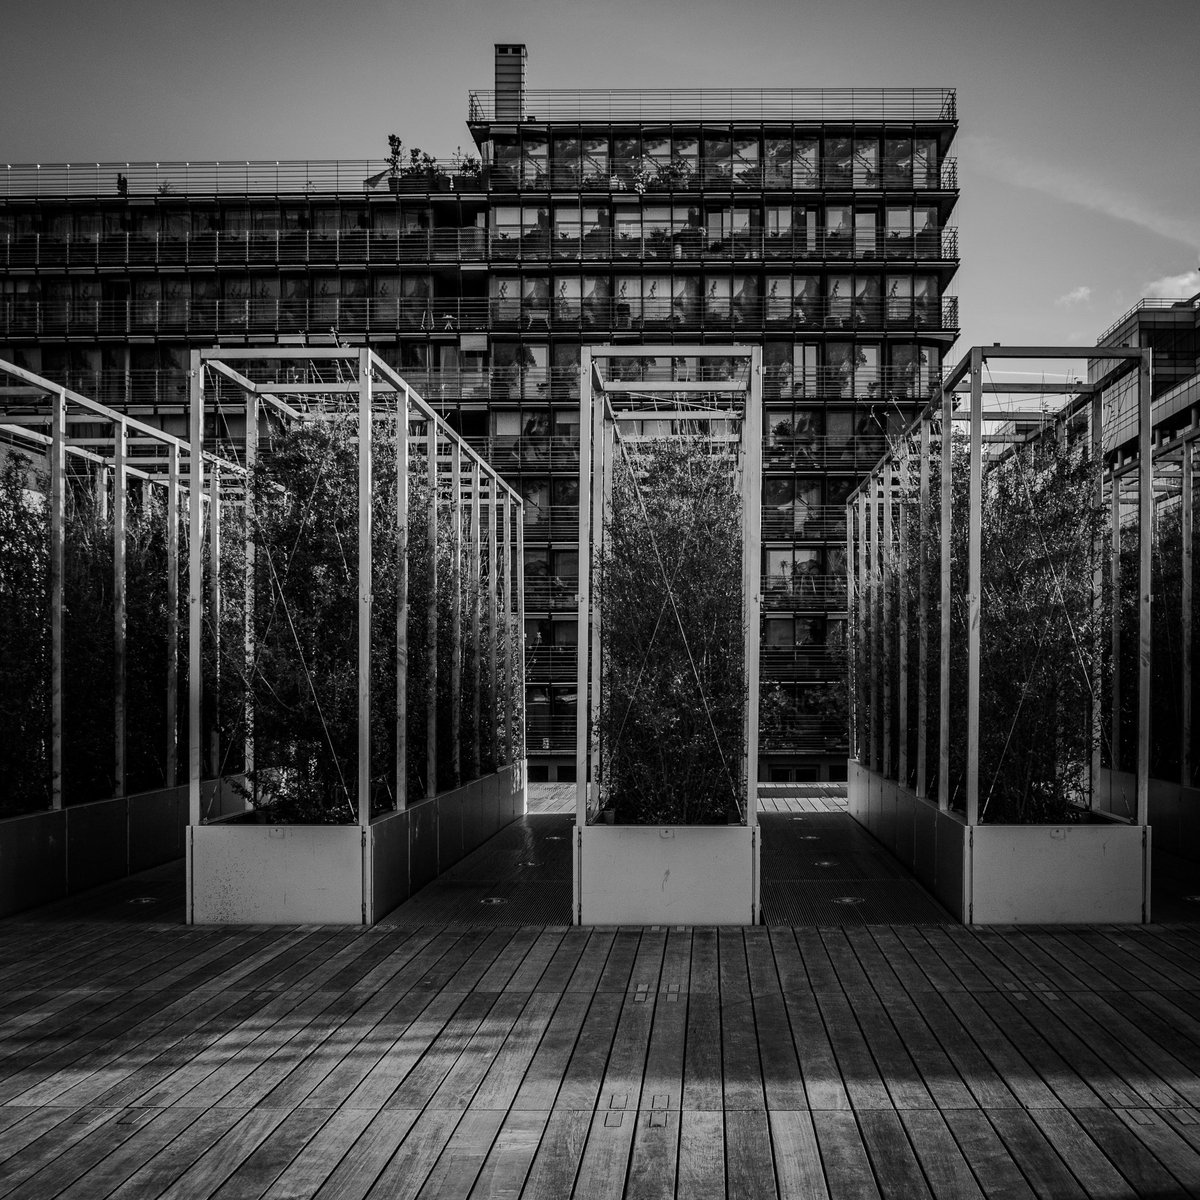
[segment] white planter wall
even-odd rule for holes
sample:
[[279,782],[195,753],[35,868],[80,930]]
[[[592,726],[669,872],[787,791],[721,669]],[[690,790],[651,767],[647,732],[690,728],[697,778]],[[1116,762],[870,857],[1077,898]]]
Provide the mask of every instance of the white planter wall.
[[1150,828],[1111,821],[1062,825],[980,825],[969,828],[960,816],[942,811],[907,788],[849,760],[849,812],[914,873],[961,922],[973,924],[1019,924],[1140,923],[1148,919]]
[[732,826],[669,826],[595,825],[576,830],[576,870],[579,881],[579,923],[585,925],[748,925],[756,922],[759,868],[758,827]]

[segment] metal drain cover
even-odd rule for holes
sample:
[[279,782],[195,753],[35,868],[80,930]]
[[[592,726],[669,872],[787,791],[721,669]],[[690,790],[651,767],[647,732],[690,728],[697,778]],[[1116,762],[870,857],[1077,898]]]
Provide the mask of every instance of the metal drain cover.
[[1186,895],[1179,898],[1185,902],[1200,903],[1200,895]]
[[814,864],[815,866],[824,868],[837,866],[838,864],[836,859],[823,859],[819,860],[816,860]]
[[832,902],[836,904],[850,906],[857,905],[865,903],[865,898],[856,896],[843,896],[833,898]]
[[480,903],[484,905],[499,905],[504,904],[508,901],[505,898],[492,896],[483,898]]
[[126,903],[133,904],[152,904],[158,902],[158,897],[150,896],[142,896],[131,898]]

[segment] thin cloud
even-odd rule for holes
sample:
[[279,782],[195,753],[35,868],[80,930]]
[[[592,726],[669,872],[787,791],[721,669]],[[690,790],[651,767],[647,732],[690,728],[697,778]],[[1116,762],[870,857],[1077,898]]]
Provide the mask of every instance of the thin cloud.
[[1080,285],[1056,299],[1054,303],[1058,306],[1066,308],[1089,302],[1091,298],[1092,289],[1085,285]]
[[1001,140],[987,135],[968,135],[960,139],[961,147],[971,155],[975,167],[982,173],[998,180],[1039,192],[1060,201],[1076,205],[1112,218],[1128,222],[1164,238],[1200,249],[1200,219],[1193,216],[1181,217],[1159,211],[1145,197],[1115,188],[1100,178],[1083,174],[1076,167],[1071,169],[1035,160],[1026,153],[1016,153]]
[[1147,297],[1170,298],[1189,298],[1200,293],[1200,267],[1177,275],[1167,275],[1143,285],[1142,294]]

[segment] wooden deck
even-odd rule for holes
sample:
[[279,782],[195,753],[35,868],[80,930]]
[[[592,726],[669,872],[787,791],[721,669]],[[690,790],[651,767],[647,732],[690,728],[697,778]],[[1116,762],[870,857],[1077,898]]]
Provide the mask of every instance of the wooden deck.
[[1200,925],[978,931],[942,924],[575,930],[560,926],[240,929],[183,928],[178,872],[164,871],[0,925],[0,1196],[51,1198],[450,1197],[731,1197],[1156,1197],[1200,1195]]

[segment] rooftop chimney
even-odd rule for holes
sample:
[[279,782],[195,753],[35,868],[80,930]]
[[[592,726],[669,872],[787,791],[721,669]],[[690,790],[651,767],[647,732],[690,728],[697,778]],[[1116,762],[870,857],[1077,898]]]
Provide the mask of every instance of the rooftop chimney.
[[502,123],[519,123],[524,119],[527,51],[525,44],[495,44],[495,121]]

